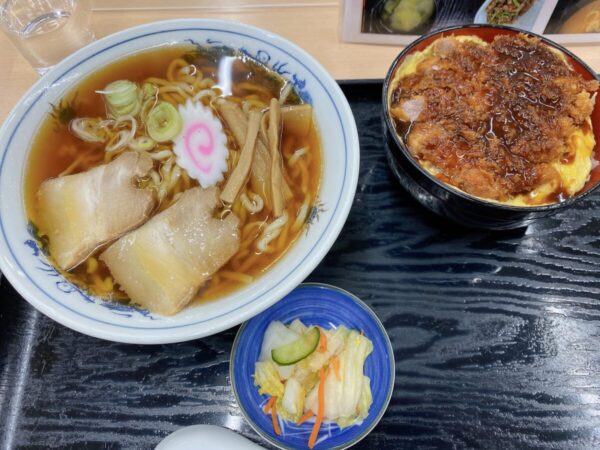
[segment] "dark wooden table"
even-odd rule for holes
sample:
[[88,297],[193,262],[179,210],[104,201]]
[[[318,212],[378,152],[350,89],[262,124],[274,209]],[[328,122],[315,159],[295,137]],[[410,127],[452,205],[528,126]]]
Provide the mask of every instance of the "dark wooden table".
[[[465,230],[425,211],[398,186],[388,169],[382,146],[379,103],[381,83],[344,84],[361,132],[361,174],[353,209],[337,244],[308,280],[335,284],[356,294],[371,305],[385,324],[396,352],[396,388],[387,413],[373,432],[355,448],[366,449],[429,448],[600,448],[600,432],[600,194],[596,194],[570,210],[520,230],[496,232]],[[234,429],[260,443],[260,439],[245,423],[233,397],[228,377],[229,355],[236,328],[206,339],[173,345],[141,346],[112,343],[81,335],[51,321],[34,310],[3,280],[0,287],[0,449],[25,448],[152,448],[166,435],[182,426],[208,422]]]

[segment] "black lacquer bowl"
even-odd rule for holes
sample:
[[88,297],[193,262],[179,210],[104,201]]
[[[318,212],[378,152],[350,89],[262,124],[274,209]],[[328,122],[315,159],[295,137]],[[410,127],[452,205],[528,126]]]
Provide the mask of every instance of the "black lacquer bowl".
[[[397,133],[389,109],[389,89],[395,71],[411,53],[423,50],[438,38],[455,35],[472,35],[477,36],[487,42],[491,42],[496,35],[511,35],[522,33],[539,38],[546,44],[563,52],[574,69],[586,80],[598,79],[597,75],[582,61],[568,50],[545,38],[529,32],[508,27],[481,25],[476,24],[439,30],[423,36],[404,49],[396,58],[390,68],[384,82],[383,93],[384,130],[388,160],[393,171],[403,187],[418,201],[428,209],[442,216],[469,227],[493,229],[511,229],[527,225],[537,219],[549,216],[579,201],[597,189],[600,182],[600,166],[595,165],[585,186],[578,194],[563,201],[549,205],[524,207],[504,205],[479,198],[468,194],[440,180],[424,169],[410,153],[401,137]],[[600,158],[600,100],[597,100],[592,116],[592,121],[596,144],[594,151],[595,158]]]

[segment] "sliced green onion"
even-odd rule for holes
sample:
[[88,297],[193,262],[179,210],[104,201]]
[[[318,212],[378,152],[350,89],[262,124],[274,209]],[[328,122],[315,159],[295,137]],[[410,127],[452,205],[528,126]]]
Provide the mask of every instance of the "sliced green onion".
[[141,107],[141,93],[137,84],[127,80],[118,80],[107,85],[104,90],[95,92],[103,95],[107,109],[108,114],[113,117],[117,118],[128,115],[135,116],[139,111]]
[[107,140],[107,135],[101,128],[101,120],[97,118],[76,118],[70,121],[70,131],[77,137],[82,140],[87,142],[102,143]]
[[129,129],[124,129],[120,131],[110,140],[105,148],[105,151],[110,152],[119,149],[128,145],[134,138],[137,131],[137,121],[132,116],[128,115],[119,118],[115,121],[113,126],[115,130],[116,129],[120,128],[127,122],[131,123]]
[[111,129],[113,126],[114,128],[115,120],[113,119],[104,119],[106,120],[102,120],[99,124],[99,128],[104,129],[109,128],[107,129]]
[[159,90],[157,86],[151,83],[147,82],[144,82],[142,86],[142,91],[144,98],[149,98],[158,96],[157,95]]
[[165,160],[173,156],[173,152],[171,150],[167,149],[163,149],[155,152],[151,152],[147,154],[153,159],[156,160]]
[[169,103],[165,102],[159,102],[155,107],[151,109],[146,118],[146,125],[147,131],[150,137],[157,142],[163,142],[171,140],[177,136],[180,132],[182,127],[182,119],[177,109]]
[[119,118],[115,121],[113,126],[115,129],[122,128],[122,125],[129,121],[130,124],[131,140],[134,137],[137,131],[137,123],[136,119],[132,116],[131,115],[127,115]]
[[157,97],[147,97],[143,102],[139,113],[139,117],[142,124],[146,123],[148,113],[157,103],[158,102]]
[[110,140],[105,148],[105,152],[111,152],[122,148],[126,146],[129,142],[131,138],[130,132],[127,130],[121,130]]
[[129,143],[129,147],[134,150],[141,151],[148,151],[154,149],[156,145],[155,141],[149,137],[145,136],[141,136],[134,139]]

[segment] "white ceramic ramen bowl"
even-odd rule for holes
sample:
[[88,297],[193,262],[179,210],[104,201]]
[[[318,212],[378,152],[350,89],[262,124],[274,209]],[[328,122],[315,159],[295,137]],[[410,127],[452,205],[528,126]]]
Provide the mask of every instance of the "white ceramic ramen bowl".
[[[319,63],[299,47],[276,35],[254,27],[226,21],[195,19],[185,19],[153,23],[126,30],[99,40],[80,50],[60,63],[36,83],[18,103],[0,130],[0,270],[26,300],[43,313],[64,325],[80,332],[97,337],[120,342],[151,344],[185,341],[213,334],[236,325],[262,311],[279,300],[304,280],[323,258],[337,238],[349,213],[356,189],[359,167],[359,145],[356,127],[349,105],[337,84]],[[292,82],[304,98],[312,103],[321,136],[323,156],[322,182],[318,199],[319,207],[313,211],[307,230],[281,259],[261,277],[246,287],[213,302],[187,308],[175,316],[164,317],[131,307],[106,302],[85,293],[59,275],[47,261],[29,231],[23,192],[25,169],[31,143],[36,131],[55,103],[85,76],[122,57],[156,46],[189,41],[207,45],[233,47],[262,62]]]

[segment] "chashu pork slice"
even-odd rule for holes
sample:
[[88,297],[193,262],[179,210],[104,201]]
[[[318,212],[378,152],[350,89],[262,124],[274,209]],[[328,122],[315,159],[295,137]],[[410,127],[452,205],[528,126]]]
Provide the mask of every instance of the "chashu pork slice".
[[136,187],[136,180],[149,174],[153,166],[152,158],[140,153],[126,152],[107,164],[96,167],[86,172],[50,179],[43,182],[38,192],[39,227],[48,236],[50,254],[62,269],[69,270],[85,260],[98,247],[119,237],[124,233],[144,223],[149,217],[155,205],[155,199],[151,189],[143,189]]
[[238,251],[240,243],[239,220],[232,212],[224,219],[213,218],[213,212],[219,203],[219,192],[217,188],[203,189],[197,187],[186,191],[175,204],[155,216],[140,228],[124,236],[108,248],[100,257],[107,265],[115,279],[133,302],[153,312],[165,315],[171,315],[176,313],[189,303],[202,285]]

